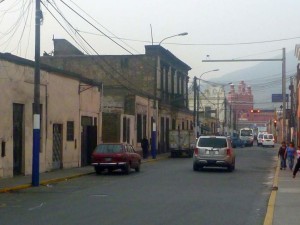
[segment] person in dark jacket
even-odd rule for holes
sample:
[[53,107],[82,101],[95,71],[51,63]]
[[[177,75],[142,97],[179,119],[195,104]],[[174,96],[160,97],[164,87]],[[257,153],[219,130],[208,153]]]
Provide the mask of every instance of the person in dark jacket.
[[299,144],[296,153],[297,151],[297,162],[294,168],[293,173],[293,177],[294,179],[296,175],[300,168],[300,147]]
[[144,137],[141,142],[141,146],[143,151],[143,158],[146,159],[147,159],[148,155],[149,142],[147,138],[145,137]]
[[285,171],[286,167],[286,143],[284,141],[280,144],[282,144],[279,149],[278,153],[278,157],[280,157],[280,170],[284,169]]

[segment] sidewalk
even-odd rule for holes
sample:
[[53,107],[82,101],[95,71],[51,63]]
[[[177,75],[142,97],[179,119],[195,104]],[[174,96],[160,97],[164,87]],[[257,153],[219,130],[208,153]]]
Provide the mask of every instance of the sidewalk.
[[278,190],[276,190],[276,195],[273,220],[273,225],[283,225],[281,224],[290,225],[300,225],[299,211],[300,213],[300,170],[297,174],[296,178],[292,178],[292,173],[289,169],[283,170],[279,170],[279,163],[277,167],[278,173]]
[[288,168],[285,170],[280,170],[280,164],[279,160],[278,160],[275,174],[271,193],[268,204],[267,212],[264,221],[264,225],[300,225],[299,219],[300,203],[300,172],[298,172],[296,178],[292,178],[292,172]]
[[[95,173],[94,168],[91,166],[84,166],[86,167],[81,167],[66,169],[61,169],[55,170],[50,172],[40,173],[39,179],[40,181],[40,185],[45,185],[62,181],[75,178],[82,176],[91,174]],[[24,176],[20,175],[21,176],[16,176],[12,178],[0,178],[0,194],[6,192],[23,189],[31,187],[32,177],[31,175]],[[156,159],[153,159],[149,157],[148,159],[142,159],[142,164],[145,163],[162,159],[169,157],[170,153],[165,153],[157,155]]]

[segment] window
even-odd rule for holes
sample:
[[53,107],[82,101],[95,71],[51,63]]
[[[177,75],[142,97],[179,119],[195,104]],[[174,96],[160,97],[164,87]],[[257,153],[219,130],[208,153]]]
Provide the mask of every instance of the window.
[[122,146],[120,145],[105,144],[101,144],[97,146],[95,150],[96,153],[121,153],[122,151]]
[[73,141],[74,139],[74,121],[67,121],[67,141]]
[[200,138],[199,147],[205,147],[222,148],[227,147],[227,141],[226,139],[216,138]]

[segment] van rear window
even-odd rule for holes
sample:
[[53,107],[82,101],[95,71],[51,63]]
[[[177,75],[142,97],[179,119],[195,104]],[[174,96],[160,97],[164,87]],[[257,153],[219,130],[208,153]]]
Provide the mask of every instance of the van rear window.
[[198,147],[210,147],[219,148],[223,148],[227,147],[227,143],[226,139],[214,138],[200,138],[199,142],[198,143]]
[[110,145],[106,144],[108,145],[104,144],[101,144],[97,146],[95,150],[95,152],[100,153],[118,153],[122,152],[122,146],[120,145],[114,145],[108,144]]

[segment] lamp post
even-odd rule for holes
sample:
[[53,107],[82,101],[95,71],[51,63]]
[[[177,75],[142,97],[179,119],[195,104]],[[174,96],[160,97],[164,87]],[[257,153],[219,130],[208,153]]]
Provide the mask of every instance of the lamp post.
[[[194,120],[195,132],[197,138],[201,132],[199,132],[198,127],[199,126],[200,126],[199,116],[200,96],[200,81],[203,75],[208,73],[211,72],[215,72],[220,70],[218,69],[213,69],[215,70],[210,70],[203,73],[197,78],[195,75],[194,80],[194,93],[198,93],[196,94],[198,95],[194,94],[194,97],[196,97],[197,101],[194,100]],[[198,86],[196,80],[199,80],[199,84]],[[197,104],[197,108],[196,106]]]
[[[222,130],[223,135],[224,135],[225,127],[226,129],[226,134],[227,132],[227,102],[225,90],[225,86],[230,85],[233,83],[231,82],[230,82],[226,84],[221,84],[221,91],[223,95],[222,97],[224,98],[223,107],[224,107],[223,110],[224,110]],[[217,115],[218,121],[220,121],[220,117],[219,102],[219,93],[221,92],[218,92],[218,108]],[[222,108],[222,105],[221,106]]]
[[178,36],[184,36],[189,34],[186,32],[182,32],[184,33],[181,33],[167,37],[163,39],[159,42],[159,44],[160,46],[162,42],[167,39]]

